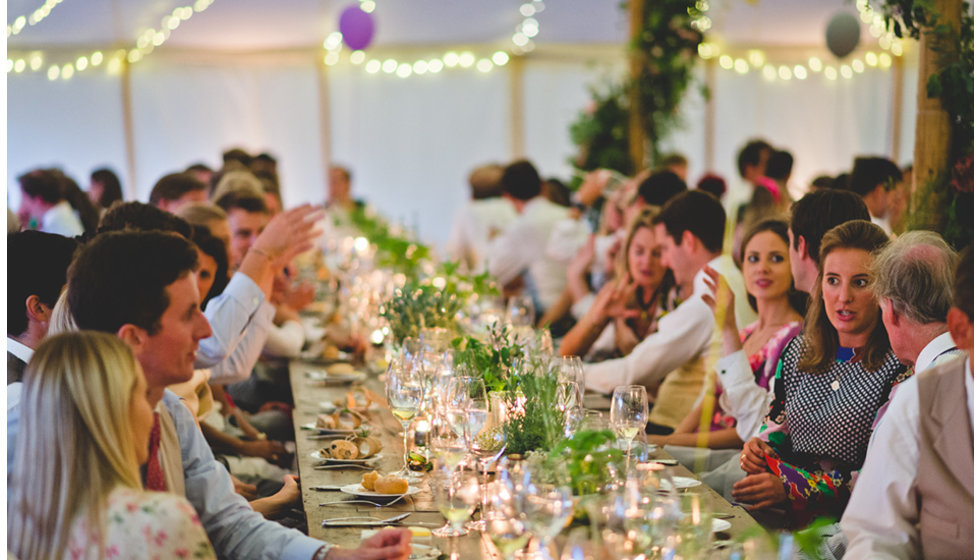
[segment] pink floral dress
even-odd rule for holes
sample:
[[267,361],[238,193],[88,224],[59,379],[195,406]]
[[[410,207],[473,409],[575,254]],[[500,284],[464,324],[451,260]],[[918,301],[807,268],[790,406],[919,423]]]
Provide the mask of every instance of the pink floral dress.
[[[755,353],[747,358],[759,386],[769,390],[771,381],[775,373],[780,356],[786,345],[801,332],[802,326],[801,322],[793,321],[783,326]],[[723,388],[720,383],[716,383],[716,392],[715,409],[712,420],[711,431],[734,427],[735,419],[726,413],[720,405],[720,398]],[[758,320],[740,331],[739,336],[742,343],[758,328]]]
[[[159,492],[151,492],[119,487],[109,494],[106,512],[105,537],[103,558],[116,560],[129,559],[163,560],[176,559],[214,559],[216,556],[197,515],[188,501],[181,496]],[[75,560],[99,558],[99,541],[97,533],[90,527],[87,519],[79,518],[73,526],[64,558]]]

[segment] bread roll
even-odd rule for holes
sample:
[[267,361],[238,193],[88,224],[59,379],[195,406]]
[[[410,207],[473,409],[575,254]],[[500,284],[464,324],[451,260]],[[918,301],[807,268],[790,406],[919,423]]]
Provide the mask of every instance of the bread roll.
[[326,369],[327,375],[349,375],[355,372],[354,368],[351,364],[347,363],[338,363],[330,365]]
[[403,494],[407,492],[409,487],[408,480],[391,475],[387,475],[374,480],[374,491],[378,493],[387,494]]
[[331,443],[329,447],[331,457],[335,459],[350,460],[358,458],[359,452],[357,447],[353,442],[346,440],[339,440]]
[[375,491],[375,483],[379,477],[378,471],[373,471],[369,473],[365,473],[362,477],[362,481],[361,483],[362,487],[369,491]]
[[322,414],[318,415],[315,426],[322,429],[336,429],[337,425],[336,419],[332,415]]

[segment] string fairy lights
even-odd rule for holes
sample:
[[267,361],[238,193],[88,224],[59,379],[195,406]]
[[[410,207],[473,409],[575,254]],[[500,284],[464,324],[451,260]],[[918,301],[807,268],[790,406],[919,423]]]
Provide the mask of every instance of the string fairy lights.
[[36,25],[48,17],[56,6],[60,4],[63,0],[46,0],[42,6],[37,9],[28,16],[23,15],[16,17],[12,24],[7,24],[7,37],[16,36],[28,25],[32,26]]
[[[369,74],[392,74],[401,78],[407,78],[413,75],[436,74],[447,69],[475,70],[481,73],[488,73],[495,68],[507,65],[514,55],[519,56],[529,53],[535,49],[534,39],[540,32],[540,24],[535,16],[545,10],[545,0],[528,0],[518,6],[521,19],[510,36],[510,54],[501,48],[483,56],[479,56],[470,50],[459,50],[453,49],[412,61],[388,57],[370,58],[364,50],[355,50],[347,54],[347,62],[354,66],[361,66]],[[323,63],[328,66],[334,66],[341,62],[344,51],[343,34],[339,31],[332,31],[323,41],[324,54]],[[360,0],[360,8],[369,14],[377,7],[373,0]]]
[[[120,48],[107,53],[97,50],[76,56],[69,56],[69,60],[52,61],[48,64],[44,51],[35,51],[16,55],[9,51],[6,65],[7,73],[39,72],[47,65],[45,72],[49,80],[69,80],[77,73],[101,67],[105,63],[108,74],[116,74],[122,70],[123,61],[133,64],[140,62],[168,40],[173,32],[184,22],[209,8],[215,0],[195,0],[193,3],[175,8],[172,12],[162,17],[159,28],[148,28],[138,35],[134,47],[128,49]],[[56,5],[64,0],[48,0],[45,5],[51,4]]]
[[[887,28],[884,17],[872,8],[868,0],[855,0],[860,20],[868,25],[868,31],[877,41],[881,51],[868,50],[862,55],[854,54],[847,60],[826,60],[821,56],[823,52],[811,54],[804,60],[788,61],[770,61],[762,50],[755,48],[738,51],[723,48],[718,42],[706,40],[698,45],[698,56],[707,61],[714,61],[724,70],[744,75],[758,70],[766,81],[774,82],[779,81],[806,80],[812,77],[822,77],[828,81],[848,80],[870,69],[888,70],[892,66],[893,58],[903,56],[903,44]],[[698,15],[691,24],[693,28],[703,33],[711,28],[712,22],[707,13],[710,7],[708,0],[699,0],[696,6]]]

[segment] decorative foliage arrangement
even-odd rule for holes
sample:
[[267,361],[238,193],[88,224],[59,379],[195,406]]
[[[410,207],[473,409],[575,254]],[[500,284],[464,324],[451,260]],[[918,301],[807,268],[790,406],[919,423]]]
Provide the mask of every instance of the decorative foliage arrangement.
[[425,327],[441,327],[453,332],[458,332],[457,315],[462,306],[462,301],[455,295],[430,285],[425,285],[412,281],[403,288],[397,289],[393,297],[382,305],[380,313],[388,322],[395,341],[399,342],[408,337],[417,337]]
[[570,438],[564,440],[549,452],[547,459],[553,463],[560,463],[566,471],[573,494],[583,496],[596,493],[613,481],[613,476],[623,459],[623,452],[615,447],[616,436],[610,431],[583,430],[577,432]]
[[507,393],[522,402],[523,414],[512,414],[509,421],[503,427],[507,440],[507,453],[525,454],[531,451],[549,451],[563,439],[563,413],[557,406],[558,377],[556,372],[550,369],[547,364],[536,364],[519,359],[507,378]]
[[390,268],[411,278],[418,278],[421,263],[429,259],[430,253],[429,248],[402,235],[386,221],[362,207],[356,207],[349,215],[351,222],[376,249],[375,260],[378,266]]
[[513,342],[512,334],[507,326],[494,324],[488,329],[489,333],[488,340],[484,342],[471,336],[460,337],[453,340],[452,344],[455,351],[454,356],[454,364],[466,368],[470,371],[480,373],[488,391],[504,391],[512,388],[508,380],[508,372],[515,366],[515,362],[523,361],[524,357],[523,347]]
[[940,99],[943,107],[950,115],[951,133],[951,150],[948,169],[940,171],[930,184],[920,186],[913,214],[913,228],[937,228],[958,249],[972,242],[973,236],[974,68],[974,23],[969,2],[961,3],[961,25],[958,32],[949,22],[941,20],[932,0],[878,0],[889,29],[899,38],[906,36],[926,41],[926,46],[939,54],[940,70],[928,78],[927,91],[928,97]]
[[570,131],[573,142],[579,146],[580,153],[570,161],[578,170],[589,171],[599,168],[613,169],[625,175],[631,175],[637,171],[629,155],[629,92],[635,88],[638,95],[640,112],[643,116],[644,135],[647,140],[650,159],[656,163],[660,157],[660,143],[679,122],[678,107],[692,79],[694,68],[699,59],[697,49],[703,35],[692,27],[692,23],[701,17],[704,3],[693,0],[645,0],[643,8],[643,29],[631,45],[632,54],[639,57],[642,70],[637,78],[630,77],[621,85],[612,87],[606,92],[593,91],[590,105],[571,126]]

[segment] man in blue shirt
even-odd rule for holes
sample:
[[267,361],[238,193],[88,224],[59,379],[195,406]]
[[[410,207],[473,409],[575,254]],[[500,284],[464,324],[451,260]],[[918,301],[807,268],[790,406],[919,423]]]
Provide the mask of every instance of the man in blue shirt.
[[[195,421],[176,395],[165,389],[168,385],[189,380],[193,372],[198,342],[212,332],[200,309],[195,276],[197,257],[195,246],[180,236],[159,232],[113,232],[99,235],[83,249],[75,260],[69,279],[68,306],[79,328],[113,333],[131,345],[146,375],[149,401],[156,407],[160,435],[158,448],[151,447],[145,478],[147,488],[160,487],[175,492],[183,492],[196,510],[220,558],[261,559],[404,560],[410,552],[410,533],[404,530],[383,532],[363,542],[357,550],[338,549],[265,519],[235,493],[229,473],[214,458]],[[8,446],[15,435],[8,432]]]

